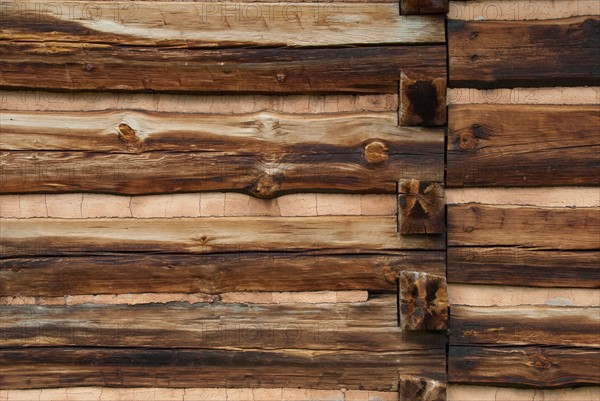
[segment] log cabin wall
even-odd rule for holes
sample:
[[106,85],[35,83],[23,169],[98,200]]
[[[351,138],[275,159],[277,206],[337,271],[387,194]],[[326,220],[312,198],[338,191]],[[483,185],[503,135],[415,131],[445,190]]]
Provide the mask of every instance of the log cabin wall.
[[448,240],[447,267],[450,301],[449,400],[463,401],[510,400],[599,400],[599,384],[600,280],[598,264],[600,240],[600,153],[600,72],[598,61],[600,54],[600,4],[594,1],[451,1],[448,17],[449,69],[447,167]]
[[[79,400],[301,400],[388,401],[407,398],[411,388],[448,381],[448,401],[600,400],[598,342],[600,299],[597,261],[599,249],[598,112],[598,4],[593,1],[451,1],[447,17],[448,78],[440,15],[446,11],[443,1],[401,2],[319,4],[265,7],[269,34],[234,36],[213,4],[193,3],[199,19],[190,19],[182,3],[123,3],[73,4],[66,15],[87,15],[88,22],[56,20],[56,10],[26,2],[3,5],[2,135],[3,167],[0,208],[3,219],[1,400],[60,399]],[[412,322],[397,315],[414,309],[397,291],[399,275],[411,284],[410,270],[449,278],[449,352],[439,330],[417,335],[398,326]],[[444,182],[443,128],[446,112],[442,106],[446,77],[449,81],[446,168],[447,238],[408,232],[437,224],[404,224],[410,216],[412,180]],[[345,21],[366,15],[352,32],[344,26],[316,38],[309,31],[336,20]],[[226,22],[248,30],[254,19],[235,7],[226,10]],[[189,32],[204,27],[212,14],[217,25],[210,45]],[[402,375],[428,378],[429,382],[402,380]],[[415,399],[441,399],[437,390]],[[438,101],[423,105],[416,100],[433,95]],[[290,20],[309,26],[295,32]],[[34,83],[23,71],[41,78]]]

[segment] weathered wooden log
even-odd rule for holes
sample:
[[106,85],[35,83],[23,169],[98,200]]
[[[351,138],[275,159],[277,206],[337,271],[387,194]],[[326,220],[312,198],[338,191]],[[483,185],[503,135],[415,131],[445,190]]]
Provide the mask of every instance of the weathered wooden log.
[[513,246],[548,249],[573,250],[595,250],[600,248],[600,208],[579,208],[575,209],[534,207],[502,206],[466,204],[468,205],[448,205],[448,246],[483,246],[487,247],[502,246]]
[[555,306],[472,307],[464,306],[452,306],[450,322],[450,341],[452,345],[524,345],[600,347],[600,339],[597,334],[600,326],[600,308]]
[[244,115],[153,113],[126,111],[74,112],[37,112],[7,111],[2,113],[1,157],[2,192],[71,192],[75,191],[132,194],[227,190],[243,192],[259,197],[267,198],[290,192],[325,191],[395,193],[398,178],[409,177],[441,181],[443,177],[443,135],[440,129],[397,127],[397,113],[340,113],[300,115],[269,113],[257,113]]
[[444,21],[441,16],[413,16],[408,18],[400,16],[399,5],[373,2],[369,4],[336,2],[327,4],[316,2],[302,4],[281,2],[269,4],[261,2],[244,3],[210,2],[163,2],[156,1],[127,4],[116,4],[109,2],[96,2],[92,5],[84,1],[73,1],[66,4],[54,3],[50,4],[36,0],[25,0],[18,3],[4,3],[1,18],[3,39],[8,39],[14,42],[65,42],[98,43],[125,46],[137,45],[142,46],[195,48],[311,46],[338,46],[343,45],[445,43]]
[[484,88],[524,86],[573,86],[598,85],[600,81],[600,68],[596,62],[600,57],[600,16],[586,16],[543,21],[473,21],[449,20],[448,26],[449,68],[449,86],[454,87],[469,87]]
[[241,220],[237,217],[154,219],[130,219],[126,218],[102,219],[3,219],[0,229],[1,237],[0,243],[4,259],[13,256],[28,256],[36,249],[43,249],[43,255],[49,256],[70,255],[94,255],[100,253],[120,252],[124,249],[129,253],[185,253],[198,254],[272,251],[306,251],[329,250],[335,253],[376,253],[380,251],[404,249],[434,250],[443,248],[446,239],[442,236],[399,236],[396,230],[396,216],[321,216],[317,217],[249,217]]
[[0,354],[0,385],[3,389],[87,386],[130,387],[190,387],[191,382],[197,387],[259,387],[270,388],[293,387],[335,389],[354,389],[388,391],[398,391],[398,373],[419,376],[427,376],[437,380],[445,380],[445,349],[409,350],[398,352],[375,353],[352,351],[309,351],[282,349],[269,351],[243,350],[159,349],[101,348],[75,347],[54,347],[50,348],[27,348],[2,350]]
[[401,374],[399,385],[399,400],[404,401],[446,401],[446,383],[439,381],[423,377],[407,376],[409,375],[403,376]]
[[449,0],[400,0],[400,7],[401,13],[405,15],[416,14],[444,14],[448,13],[449,7]]
[[[504,105],[489,105],[449,106],[448,170],[447,181],[449,187],[472,186],[536,186],[559,185],[600,185],[600,176],[596,173],[600,167],[600,153],[596,150],[600,145],[598,130],[600,123],[600,111],[598,107],[592,106]],[[528,140],[534,137],[544,140]]]
[[431,275],[423,272],[401,271],[399,278],[399,301],[400,327],[404,330],[445,330],[448,326],[448,299],[446,279],[442,276]]
[[399,230],[401,234],[441,234],[445,233],[445,208],[444,191],[442,185],[436,182],[429,182],[412,179],[410,180],[401,180],[399,184]]
[[140,91],[231,93],[235,92],[260,93],[397,93],[400,72],[431,77],[445,76],[446,47],[442,45],[315,48],[246,48],[209,49],[183,48],[177,46],[126,46],[90,43],[85,45],[75,42],[24,42],[2,41],[0,47],[2,54],[0,85],[5,89],[29,88],[36,89]]
[[81,257],[76,255],[51,257],[35,256],[45,254],[47,250],[40,248],[29,249],[29,257],[0,259],[0,296],[60,296],[82,294],[119,294],[152,292],[159,293],[203,293],[216,294],[239,291],[308,291],[363,290],[397,294],[397,277],[400,271],[407,268],[443,276],[445,269],[445,251],[396,251],[380,252],[376,255],[334,254],[330,251],[279,252],[259,253],[247,252],[193,255],[165,255],[131,254],[128,245],[124,243],[115,247],[113,255]]
[[452,247],[448,248],[447,277],[449,283],[482,284],[512,285],[521,286],[550,287],[592,288],[600,288],[600,269],[597,264],[600,259],[600,251],[550,251],[530,249],[526,249],[519,247]]
[[456,383],[478,385],[495,385],[517,387],[550,388],[600,384],[600,351],[596,348],[546,347],[525,346],[521,347],[503,347],[455,346],[451,345],[449,349],[448,362],[448,377],[449,383]]

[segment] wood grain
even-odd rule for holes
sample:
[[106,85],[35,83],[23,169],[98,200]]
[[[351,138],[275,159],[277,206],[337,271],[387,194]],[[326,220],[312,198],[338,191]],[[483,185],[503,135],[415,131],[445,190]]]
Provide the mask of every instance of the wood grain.
[[449,0],[400,0],[400,5],[401,13],[406,15],[417,14],[446,14],[449,9]]
[[600,257],[600,251],[545,251],[526,249],[515,247],[452,247],[447,250],[448,259],[447,276],[449,283],[487,284],[546,287],[563,287],[600,288],[600,268],[598,264]]
[[597,335],[600,328],[600,308],[535,306],[491,307],[481,307],[451,306],[450,343],[456,345],[524,345],[600,347],[600,340]]
[[441,183],[421,181],[413,179],[400,181],[399,186],[399,230],[402,235],[411,234],[442,234],[446,232],[445,221],[445,210],[444,189]]
[[[157,293],[171,293],[175,292],[216,294],[239,291],[303,291],[368,290],[374,292],[397,293],[397,276],[400,270],[408,268],[442,276],[445,270],[445,251],[391,251],[375,255],[337,255],[324,251],[214,254],[194,255],[159,255],[127,254],[128,246],[115,248],[115,255],[84,257],[73,256],[51,257],[30,256],[22,258],[0,259],[0,296],[60,296],[80,294],[120,294],[152,292]],[[39,255],[46,252],[41,248],[28,250],[30,255]]]
[[461,105],[449,107],[448,174],[448,185],[453,187],[472,186],[528,186],[551,185],[600,185],[600,178],[597,172],[600,167],[600,139],[598,132],[600,125],[600,109],[595,106],[505,105]]
[[423,272],[405,271],[400,271],[398,290],[399,322],[400,327],[404,330],[410,331],[415,330],[446,330],[448,327],[448,295],[446,279],[444,276],[431,275]]
[[72,42],[105,44],[125,46],[144,46],[194,48],[212,48],[266,46],[272,47],[293,46],[329,46],[375,44],[445,43],[444,21],[442,16],[423,16],[401,17],[398,4],[373,3],[308,3],[302,4],[276,3],[268,4],[257,2],[252,4],[216,2],[151,2],[123,4],[102,1],[94,2],[94,7],[83,1],[73,1],[66,4],[57,4],[53,7],[44,2],[27,0],[18,4],[8,3],[2,10],[2,38],[17,42]]
[[[298,115],[262,112],[242,115],[158,113],[127,111],[71,112],[32,112],[8,111],[2,113],[1,160],[2,191],[6,193],[59,192],[103,192],[132,195],[200,191],[238,191],[265,198],[292,192],[320,191],[396,193],[396,179],[400,177],[443,179],[443,134],[441,129],[397,127],[397,113],[339,113]],[[379,152],[372,150],[376,144]]]
[[262,351],[252,350],[152,349],[89,348],[84,347],[61,347],[57,348],[27,348],[3,350],[0,354],[0,386],[4,389],[89,386],[126,387],[189,387],[191,382],[197,387],[260,387],[264,388],[299,387],[321,389],[354,389],[388,391],[398,391],[398,373],[429,377],[438,380],[445,380],[444,349],[415,350],[399,352],[368,353],[355,351],[322,351],[282,350]]
[[598,85],[600,81],[600,68],[596,62],[600,57],[600,16],[586,16],[543,21],[471,21],[449,20],[448,27],[449,67],[450,87],[492,88],[522,86],[575,86]]
[[544,347],[525,346],[521,347],[486,347],[450,346],[448,361],[448,375],[450,383],[481,385],[495,385],[515,387],[549,388],[578,386],[585,385],[598,385],[600,381],[600,352],[598,348]]
[[212,49],[180,48],[176,46],[123,46],[106,44],[59,42],[24,42],[2,41],[0,47],[3,55],[0,84],[4,89],[40,89],[142,91],[228,93],[238,92],[255,93],[338,93],[342,92],[361,93],[397,93],[401,69],[432,78],[445,76],[446,47],[442,45],[317,48],[241,48]]
[[249,217],[242,220],[236,217],[159,219],[4,219],[1,228],[3,257],[31,255],[33,249],[44,249],[37,255],[94,255],[100,253],[126,252],[175,253],[190,253],[194,254],[269,251],[331,250],[340,253],[375,253],[379,251],[406,249],[440,249],[444,244],[445,236],[399,236],[396,230],[396,216],[321,216],[292,218]]
[[470,204],[466,205],[448,205],[448,246],[514,246],[547,249],[574,250],[597,250],[600,246],[600,208],[580,208],[574,209],[531,207],[497,206]]

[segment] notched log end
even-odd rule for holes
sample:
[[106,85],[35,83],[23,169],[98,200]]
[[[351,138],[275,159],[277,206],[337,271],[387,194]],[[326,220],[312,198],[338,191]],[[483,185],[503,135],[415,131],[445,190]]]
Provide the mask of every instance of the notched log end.
[[401,181],[399,185],[399,230],[401,234],[443,234],[445,231],[445,211],[444,188],[440,183],[435,182],[421,181],[412,179]]
[[389,156],[389,150],[387,146],[383,143],[379,141],[375,141],[366,145],[365,150],[364,156],[366,160],[369,164],[378,164],[388,160]]
[[422,14],[444,14],[448,13],[449,9],[449,0],[400,0],[401,15]]
[[405,74],[401,74],[400,92],[401,94],[400,119],[400,124],[408,126],[433,126],[444,125],[446,122],[446,79],[441,77],[432,79],[414,78],[409,77]]
[[406,271],[401,271],[399,276],[400,284],[399,288],[400,318],[400,327],[404,330],[446,330],[448,327],[448,304],[447,285],[446,278],[441,276],[433,275],[422,272]]
[[399,399],[403,401],[446,401],[446,383],[427,378],[407,375],[401,375],[399,382]]

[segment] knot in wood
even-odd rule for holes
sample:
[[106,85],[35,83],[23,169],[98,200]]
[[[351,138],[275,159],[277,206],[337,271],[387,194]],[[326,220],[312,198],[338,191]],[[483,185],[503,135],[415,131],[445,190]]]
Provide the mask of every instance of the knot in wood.
[[464,131],[459,134],[458,141],[458,145],[460,149],[470,151],[474,150],[477,148],[479,141],[475,136],[474,134],[469,131]]
[[118,136],[120,140],[128,145],[137,147],[141,145],[142,141],[137,135],[134,129],[127,124],[121,123],[118,127],[119,134]]
[[252,189],[252,194],[259,198],[270,198],[274,197],[279,188],[279,184],[275,181],[273,176],[270,174],[265,174],[258,179],[256,183]]
[[539,370],[546,370],[550,368],[552,364],[544,355],[540,354],[533,354],[532,356],[531,354],[531,359],[535,368]]
[[368,163],[372,164],[376,164],[381,163],[385,161],[389,158],[389,154],[388,147],[384,143],[377,141],[368,144],[365,148],[365,152],[364,156]]

